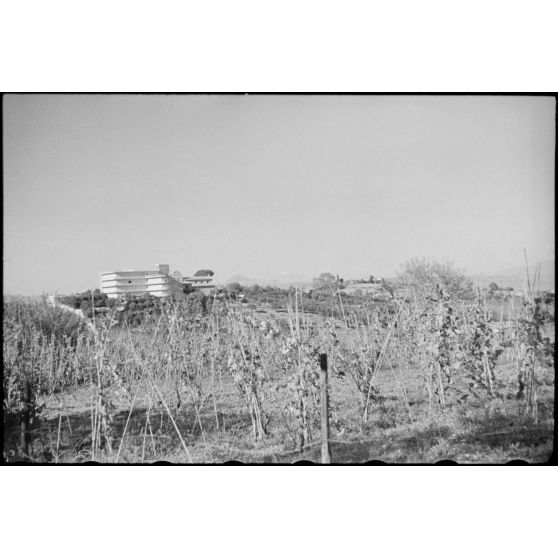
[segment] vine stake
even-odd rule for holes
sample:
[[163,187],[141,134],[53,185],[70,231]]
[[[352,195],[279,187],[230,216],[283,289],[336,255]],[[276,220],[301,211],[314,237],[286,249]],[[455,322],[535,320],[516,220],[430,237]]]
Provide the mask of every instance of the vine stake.
[[331,458],[329,446],[329,433],[328,410],[328,390],[327,367],[327,354],[321,352],[320,357],[320,361],[321,393],[321,448],[322,464],[331,464]]

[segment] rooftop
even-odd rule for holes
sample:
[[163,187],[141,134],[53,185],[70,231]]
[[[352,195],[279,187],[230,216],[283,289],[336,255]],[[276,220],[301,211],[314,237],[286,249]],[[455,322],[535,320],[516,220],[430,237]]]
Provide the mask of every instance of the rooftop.
[[143,274],[162,275],[166,275],[157,270],[149,269],[151,270],[116,270],[101,272],[100,275],[115,274],[115,273],[120,274],[139,274],[139,273]]

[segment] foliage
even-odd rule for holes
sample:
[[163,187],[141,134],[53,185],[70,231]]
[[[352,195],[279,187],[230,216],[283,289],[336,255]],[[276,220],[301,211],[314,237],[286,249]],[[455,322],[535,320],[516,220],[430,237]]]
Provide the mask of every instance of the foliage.
[[[139,440],[142,461],[149,445],[172,434],[180,440],[185,454],[195,437],[234,435],[250,429],[259,449],[267,444],[290,443],[299,451],[311,447],[319,438],[320,398],[319,354],[326,351],[330,361],[332,438],[341,434],[334,416],[339,405],[344,408],[354,404],[354,417],[364,432],[371,427],[392,428],[403,420],[413,420],[404,389],[411,370],[420,370],[421,378],[412,409],[413,417],[423,401],[430,413],[433,402],[438,401],[437,415],[449,417],[464,404],[460,388],[490,400],[485,405],[498,405],[508,385],[498,381],[496,365],[503,360],[502,348],[516,356],[520,401],[526,401],[536,419],[537,390],[541,389],[541,368],[552,366],[554,346],[545,333],[545,300],[526,300],[505,327],[496,323],[482,296],[472,303],[456,301],[442,288],[405,302],[397,300],[379,303],[360,298],[318,291],[312,294],[262,287],[241,289],[249,303],[243,306],[217,293],[208,299],[200,291],[174,300],[143,296],[113,301],[113,308],[94,314],[96,331],[90,331],[76,315],[40,302],[4,299],[3,335],[4,363],[4,415],[11,421],[34,426],[44,415],[43,403],[55,394],[60,397],[87,390],[92,412],[86,413],[88,438],[82,443],[88,457],[120,461],[122,446]],[[396,375],[391,363],[398,363],[400,391],[384,392],[380,387],[386,376]],[[133,423],[140,400],[144,415],[140,433],[132,437],[126,419],[129,413]],[[390,399],[396,405],[401,396],[406,400],[408,418],[385,414]],[[267,300],[265,319],[254,308]],[[155,412],[162,422],[156,426],[152,423]],[[232,417],[228,405],[237,405]],[[125,420],[117,420],[118,409]]]
[[263,405],[263,397],[266,378],[263,369],[261,356],[255,339],[251,337],[245,324],[240,323],[240,327],[236,327],[237,341],[229,347],[228,369],[238,390],[248,409],[252,423],[253,436],[257,440],[262,440],[267,432],[268,418]]
[[445,407],[448,402],[449,391],[455,389],[453,385],[454,375],[460,367],[463,356],[460,349],[458,336],[460,332],[458,320],[455,314],[447,292],[438,286],[436,295],[419,301],[416,310],[411,316],[408,328],[411,334],[412,345],[407,350],[414,353],[423,375],[424,384],[430,406],[435,395],[441,407]]
[[188,295],[194,292],[195,290],[194,286],[191,283],[187,282],[183,284],[183,294]]
[[339,277],[327,272],[321,273],[318,277],[313,280],[315,288],[319,289],[323,289],[329,291],[343,287],[344,280],[339,278]]
[[491,282],[488,286],[488,290],[489,294],[493,294],[495,292],[499,290],[499,286],[495,282]]
[[74,314],[67,312],[60,308],[49,306],[43,301],[39,302],[28,301],[22,298],[16,298],[9,301],[4,298],[3,311],[3,316],[5,320],[12,321],[21,324],[25,324],[27,328],[32,328],[39,331],[47,338],[54,336],[57,340],[63,340],[68,339],[74,344],[79,336],[85,328],[82,320]]
[[469,300],[474,299],[474,291],[472,281],[461,271],[457,269],[450,262],[440,263],[433,260],[414,258],[405,263],[402,270],[398,276],[398,280],[401,285],[411,288],[418,296],[436,296],[438,288],[442,288],[451,299],[462,299]]
[[243,291],[243,288],[241,284],[237,282],[234,282],[227,284],[227,290],[230,292],[235,293],[239,293]]
[[380,341],[385,330],[381,326],[376,315],[366,331],[357,332],[348,342],[343,343],[332,324],[328,322],[326,326],[329,339],[329,347],[337,359],[337,373],[343,376],[348,375],[352,378],[359,394],[360,399],[363,424],[368,421],[371,406],[381,400],[380,391],[375,381],[375,375],[378,369],[381,353]]
[[13,421],[21,425],[23,438],[20,451],[25,454],[27,450],[27,430],[39,415],[42,408],[36,396],[40,379],[35,368],[40,357],[36,349],[37,343],[43,336],[40,331],[10,317],[4,317],[3,356],[3,415],[5,421]]
[[289,413],[296,420],[296,433],[297,449],[301,450],[313,441],[313,428],[317,427],[319,423],[320,393],[319,346],[316,336],[310,330],[306,335],[291,325],[291,334],[282,340],[281,352],[284,358],[283,366],[287,376],[287,382],[286,386],[290,394],[290,400],[287,408]]
[[114,306],[114,301],[108,297],[106,293],[102,293],[98,288],[93,291],[91,290],[76,294],[57,297],[57,300],[61,303],[69,306],[75,309],[83,309],[82,304],[87,308],[93,307],[97,308],[102,307],[110,307]]
[[207,309],[206,305],[208,297],[201,291],[196,291],[196,292],[189,294],[181,303],[183,310],[187,315],[194,316],[198,316],[206,313]]
[[383,288],[389,295],[393,296],[395,291],[395,286],[390,282],[384,279],[382,279],[381,284]]
[[555,344],[547,337],[543,337],[543,324],[544,320],[543,301],[540,297],[532,298],[526,297],[523,301],[520,311],[514,322],[514,345],[516,349],[516,357],[518,377],[518,386],[517,399],[526,398],[528,410],[532,412],[535,418],[537,415],[537,391],[538,381],[536,375],[536,365],[554,366],[554,358]]
[[492,323],[492,318],[479,289],[476,302],[467,309],[467,319],[468,331],[464,346],[464,360],[463,364],[468,373],[470,390],[476,394],[479,388],[491,397],[495,397],[497,393],[497,385],[495,373],[496,362],[503,351],[499,335],[499,331]]
[[240,295],[244,293],[244,288],[240,283],[236,282],[234,282],[227,284],[226,289],[226,290],[230,297],[234,300]]

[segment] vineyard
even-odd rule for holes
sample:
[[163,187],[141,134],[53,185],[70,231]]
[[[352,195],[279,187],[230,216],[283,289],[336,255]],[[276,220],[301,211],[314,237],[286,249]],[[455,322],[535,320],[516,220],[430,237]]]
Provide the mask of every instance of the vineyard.
[[505,314],[492,312],[481,294],[471,301],[454,300],[441,288],[409,298],[345,307],[340,297],[332,299],[338,310],[330,317],[304,311],[300,293],[292,292],[282,312],[234,303],[222,296],[205,299],[194,294],[179,301],[159,301],[145,297],[116,304],[99,295],[62,301],[82,310],[94,328],[75,315],[41,301],[5,297],[3,321],[4,461],[144,463],[160,461],[204,463],[229,461],[287,463],[303,460],[319,461],[320,427],[320,398],[319,353],[327,353],[329,362],[330,436],[332,462],[434,462],[449,459],[464,463],[499,463],[521,458],[531,463],[547,461],[553,450],[554,416],[554,314],[544,297],[527,296],[519,303],[509,302]]

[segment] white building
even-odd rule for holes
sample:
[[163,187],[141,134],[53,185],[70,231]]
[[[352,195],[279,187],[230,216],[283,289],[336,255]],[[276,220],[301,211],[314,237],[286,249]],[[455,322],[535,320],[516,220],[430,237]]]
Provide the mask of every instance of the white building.
[[208,276],[199,276],[183,277],[183,283],[187,283],[193,286],[194,289],[201,291],[205,294],[212,292],[215,288],[212,276],[206,275]]
[[133,295],[138,296],[147,294],[162,298],[182,294],[183,290],[183,285],[178,281],[169,275],[169,266],[165,264],[160,264],[156,270],[136,271],[132,270],[124,271],[113,271],[105,272],[100,274],[100,286],[101,292],[106,293],[109,298],[115,298],[125,295]]

